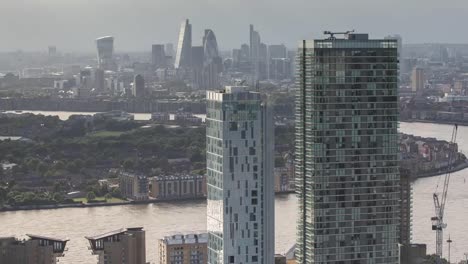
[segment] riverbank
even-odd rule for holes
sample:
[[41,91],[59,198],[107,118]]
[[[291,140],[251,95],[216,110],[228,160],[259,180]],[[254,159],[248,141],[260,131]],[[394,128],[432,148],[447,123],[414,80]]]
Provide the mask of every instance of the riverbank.
[[[420,178],[424,178],[438,176],[447,173],[446,168],[445,170],[441,170],[433,172],[424,173],[422,174],[418,174],[417,177],[413,178],[416,180]],[[459,164],[451,169],[450,172],[451,173],[457,172],[465,169],[468,168],[468,160],[465,160],[465,162]]]
[[430,120],[412,119],[406,119],[404,120],[400,120],[400,122],[413,123],[418,123],[433,124],[437,124],[452,125],[456,124],[460,126],[468,126],[468,122],[462,121],[450,121],[434,120]]

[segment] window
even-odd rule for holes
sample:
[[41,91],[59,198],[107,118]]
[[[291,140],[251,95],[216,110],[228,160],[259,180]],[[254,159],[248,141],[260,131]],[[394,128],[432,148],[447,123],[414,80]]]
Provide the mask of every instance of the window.
[[232,131],[237,131],[238,129],[238,123],[236,122],[230,122],[229,125],[229,130]]

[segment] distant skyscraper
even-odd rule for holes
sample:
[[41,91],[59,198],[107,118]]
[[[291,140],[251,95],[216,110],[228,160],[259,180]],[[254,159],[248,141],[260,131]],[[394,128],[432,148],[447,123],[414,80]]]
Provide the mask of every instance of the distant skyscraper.
[[117,263],[140,264],[146,264],[146,252],[145,231],[140,227],[135,228],[124,228],[99,235],[86,237],[88,240],[90,245],[89,249],[92,250],[92,254],[98,256],[98,264]]
[[222,60],[219,55],[217,41],[215,35],[213,31],[209,29],[207,29],[203,38],[204,56],[204,60],[203,81],[204,85],[203,85],[205,89],[213,89],[218,88],[219,84],[219,75],[222,70],[223,66],[222,64]]
[[260,70],[260,49],[261,41],[260,34],[256,31],[254,30],[254,26],[251,24],[249,28],[250,29],[249,33],[250,37],[250,54],[249,52],[252,71],[252,78],[253,83],[254,83],[259,80]]
[[182,23],[180,28],[179,37],[176,54],[175,63],[175,68],[191,68],[191,62],[192,54],[191,56],[192,46],[192,27],[188,19],[183,22]]
[[207,215],[208,241],[208,264],[214,264],[259,264],[274,263],[274,200],[273,191],[274,187],[273,168],[273,127],[271,112],[258,93],[246,91],[246,87],[227,87],[222,91],[207,91],[207,114],[206,118],[207,130],[207,172],[208,192]]
[[94,74],[94,79],[95,85],[94,87],[96,90],[103,91],[105,87],[105,74],[104,70],[97,68],[99,69],[95,69]]
[[132,95],[137,98],[143,98],[145,95],[145,83],[144,79],[142,75],[139,74],[134,77],[134,78],[132,90]]
[[421,92],[425,87],[426,78],[425,74],[424,69],[419,67],[415,67],[412,72],[411,81],[412,92]]
[[375,264],[399,264],[398,238],[400,223],[400,188],[398,134],[398,69],[397,40],[370,40],[367,34],[347,34],[344,39],[333,37],[302,42],[298,50],[296,110],[296,183],[299,205],[299,213],[297,247],[296,255],[298,264],[335,264],[346,263]]
[[48,54],[51,58],[52,57],[57,55],[57,50],[56,46],[49,46],[48,49]]
[[279,58],[288,58],[286,46],[283,44],[279,44],[281,45],[269,45],[268,48],[268,54],[270,59]]
[[268,78],[269,69],[268,54],[268,48],[266,44],[262,43],[260,45],[258,63],[258,70],[259,68],[258,80],[263,80]]
[[166,65],[166,56],[165,52],[164,45],[159,44],[156,44],[152,45],[152,65],[156,68],[165,67]]
[[113,54],[114,50],[114,38],[110,36],[105,36],[107,37],[103,37],[96,39],[96,40],[98,59],[98,66],[100,69],[107,70],[113,70],[114,68]]
[[192,72],[192,80],[194,84],[197,88],[202,88],[203,84],[203,77],[204,51],[203,46],[194,46],[193,45],[191,54],[192,54],[191,64]]

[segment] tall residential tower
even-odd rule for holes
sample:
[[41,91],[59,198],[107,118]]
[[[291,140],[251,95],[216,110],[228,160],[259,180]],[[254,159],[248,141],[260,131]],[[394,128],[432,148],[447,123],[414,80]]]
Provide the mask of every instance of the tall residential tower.
[[274,263],[274,219],[273,172],[273,130],[270,111],[265,102],[263,102],[259,93],[246,91],[246,87],[227,87],[221,91],[207,91],[207,98],[207,177],[208,187],[207,220],[208,236],[208,264],[240,263],[247,264]]
[[398,69],[397,40],[369,39],[367,34],[346,34],[344,38],[336,38],[332,33],[329,38],[302,42],[298,50],[296,110],[296,168],[297,190],[299,201],[299,211],[297,249],[296,253],[299,264],[351,263],[370,264],[398,264],[398,235],[400,219],[400,187],[398,137]]

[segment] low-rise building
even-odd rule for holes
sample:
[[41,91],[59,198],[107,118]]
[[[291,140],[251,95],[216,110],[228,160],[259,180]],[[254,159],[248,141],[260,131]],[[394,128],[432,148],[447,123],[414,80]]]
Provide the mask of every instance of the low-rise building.
[[124,228],[99,235],[86,237],[90,244],[90,248],[93,254],[98,256],[98,260],[97,264],[117,263],[138,264],[146,264],[146,251],[145,232],[142,227],[138,227],[134,228]]
[[162,122],[166,122],[170,121],[170,114],[165,112],[156,112],[151,114],[151,120],[153,121]]
[[29,239],[21,240],[14,237],[0,237],[0,263],[11,264],[56,264],[59,257],[63,257],[64,255],[66,244],[68,240],[32,235],[28,234]]
[[121,172],[119,178],[119,185],[122,196],[128,199],[138,201],[149,200],[149,185],[148,178],[145,176],[127,172]]
[[207,252],[208,234],[203,233],[201,234],[178,234],[170,236],[166,236],[158,241],[159,259],[159,264],[203,264],[207,263]]
[[158,176],[151,178],[150,183],[151,181],[150,193],[151,197],[164,200],[179,199],[206,197],[207,193],[206,184],[206,175],[186,174],[174,174],[176,175],[164,176]]

